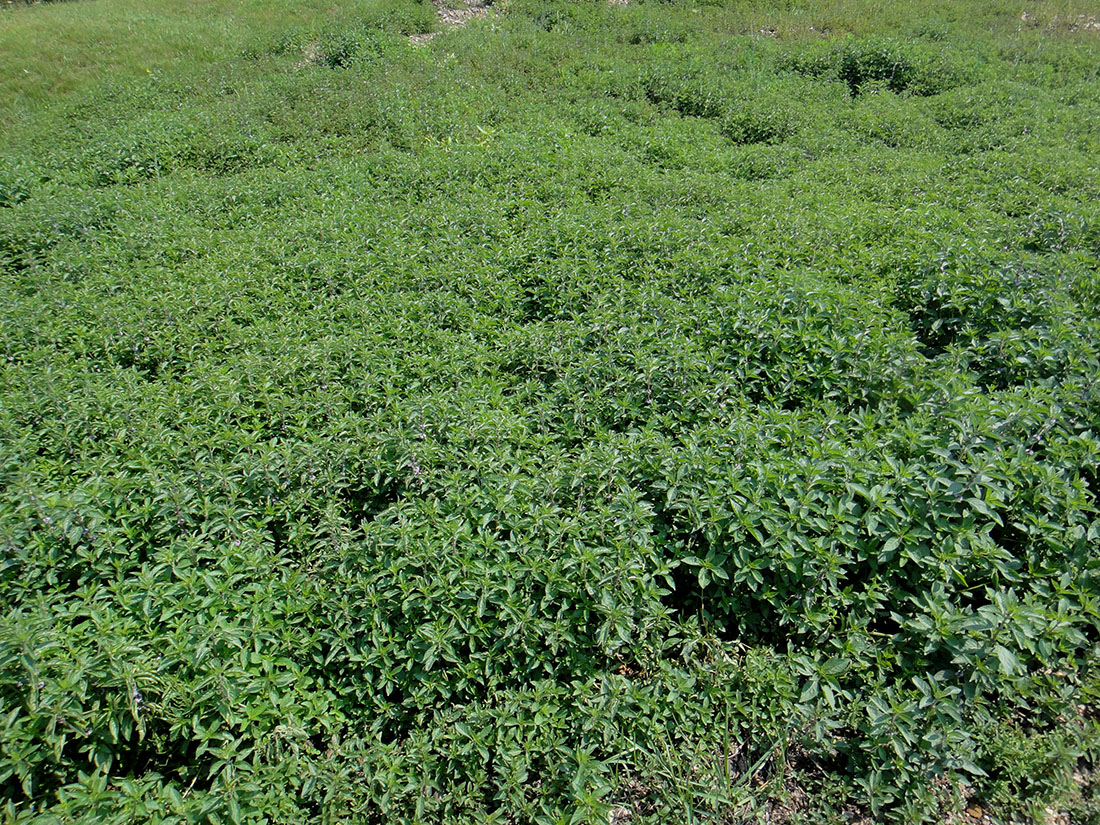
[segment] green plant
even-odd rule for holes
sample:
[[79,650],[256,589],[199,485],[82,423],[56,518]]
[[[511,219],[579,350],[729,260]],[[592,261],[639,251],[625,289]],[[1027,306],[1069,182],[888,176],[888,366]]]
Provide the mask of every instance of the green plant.
[[9,8],[0,21],[0,120],[0,486],[0,782],[11,822],[461,822],[742,821],[786,805],[808,822],[941,820],[973,799],[999,818],[1038,818],[1047,806],[1095,818],[1100,420],[1096,40],[1054,24],[1079,10],[1038,0],[1032,27],[997,3],[832,4],[580,3],[519,0],[414,48],[405,36],[433,28],[435,10],[424,2],[212,3],[185,14],[165,1]]

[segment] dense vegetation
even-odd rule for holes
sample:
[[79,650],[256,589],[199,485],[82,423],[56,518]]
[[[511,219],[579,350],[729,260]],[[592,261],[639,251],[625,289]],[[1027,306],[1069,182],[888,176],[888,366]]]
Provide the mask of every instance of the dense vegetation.
[[1085,8],[1053,0],[639,2],[512,0],[486,19],[413,47],[406,36],[436,27],[434,8],[404,0],[93,0],[0,11],[0,708],[0,777],[7,821],[22,823],[614,822],[929,820],[975,805],[999,819],[1097,821],[1100,474],[1100,35]]

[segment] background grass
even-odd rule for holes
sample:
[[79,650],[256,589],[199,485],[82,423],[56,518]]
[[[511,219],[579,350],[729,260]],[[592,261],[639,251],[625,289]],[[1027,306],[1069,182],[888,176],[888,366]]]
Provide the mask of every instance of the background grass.
[[1095,822],[1098,471],[1100,50],[1088,7],[1056,2],[605,3],[519,0],[418,47],[406,37],[436,26],[430,3],[132,3],[90,0],[9,8],[0,13],[0,304],[0,595],[0,772],[7,820],[18,822],[526,822],[811,820],[940,821],[967,804],[1006,819],[1042,821],[1049,807]]

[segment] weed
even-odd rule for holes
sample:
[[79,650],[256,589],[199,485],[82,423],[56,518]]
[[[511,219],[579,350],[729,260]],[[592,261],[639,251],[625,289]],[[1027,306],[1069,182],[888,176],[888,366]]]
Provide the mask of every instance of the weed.
[[122,0],[10,7],[1,11],[0,305],[0,775],[5,817],[14,822],[459,822],[746,821],[755,817],[913,822],[945,818],[969,802],[997,817],[1040,820],[1048,807],[1095,819],[1100,421],[1096,42],[1070,0],[1035,0],[1025,20],[999,2],[609,3],[515,0],[413,49],[407,37],[436,27],[434,6],[410,0],[328,3],[208,1],[196,8]]

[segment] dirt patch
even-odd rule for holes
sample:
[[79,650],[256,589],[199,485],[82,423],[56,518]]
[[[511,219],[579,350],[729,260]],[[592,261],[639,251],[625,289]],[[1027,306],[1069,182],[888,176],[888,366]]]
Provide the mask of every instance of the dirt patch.
[[461,0],[456,4],[451,4],[442,0],[433,0],[437,15],[444,28],[440,31],[410,35],[409,40],[411,44],[418,45],[426,43],[443,31],[466,25],[472,19],[488,16],[490,3],[485,0]]
[[1042,20],[1037,16],[1025,11],[1020,15],[1020,19],[1025,25],[1035,28],[1041,27],[1050,32],[1070,33],[1077,32],[1086,32],[1100,35],[1100,20],[1096,17],[1082,14],[1075,17],[1060,17],[1056,15],[1049,20]]

